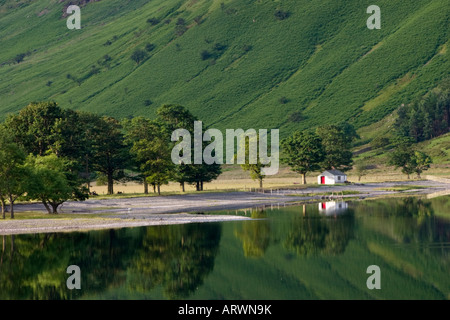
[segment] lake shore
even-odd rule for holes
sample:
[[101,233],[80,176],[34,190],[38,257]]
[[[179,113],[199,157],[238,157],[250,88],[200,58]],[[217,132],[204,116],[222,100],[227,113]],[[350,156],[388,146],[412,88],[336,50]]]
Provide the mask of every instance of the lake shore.
[[[450,194],[450,184],[441,181],[422,180],[418,181],[408,181],[312,187],[297,189],[268,190],[264,193],[246,192],[196,193],[154,197],[135,197],[115,199],[90,199],[81,202],[71,201],[64,203],[59,212],[64,214],[65,218],[28,219],[0,220],[0,235],[32,233],[85,231],[92,230],[131,227],[174,224],[227,221],[250,219],[238,212],[242,210],[266,206],[283,206],[303,203],[313,201],[330,201],[334,199],[363,199],[396,195],[424,195],[428,196]],[[15,206],[15,212],[46,212],[44,206],[38,202],[28,204],[19,204]],[[236,211],[236,215],[205,214],[206,212],[225,211]]]

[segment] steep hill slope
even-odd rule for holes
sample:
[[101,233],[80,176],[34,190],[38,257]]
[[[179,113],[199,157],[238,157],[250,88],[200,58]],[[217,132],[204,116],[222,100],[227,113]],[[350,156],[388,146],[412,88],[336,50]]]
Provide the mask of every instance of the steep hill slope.
[[[0,119],[4,118],[8,112],[16,112],[31,101],[54,100],[64,107],[107,114],[120,118],[138,115],[153,117],[157,107],[165,103],[182,104],[207,123],[218,128],[280,128],[282,137],[294,130],[348,119],[359,127],[378,121],[404,103],[421,96],[449,74],[449,33],[450,3],[446,0],[376,1],[381,10],[382,27],[379,31],[366,28],[367,8],[374,1],[298,0],[277,1],[265,0],[132,0],[77,1],[81,6],[82,30],[68,30],[63,12],[69,1],[51,0],[2,0],[0,4]],[[130,58],[136,48],[146,51],[146,58],[138,64]]]

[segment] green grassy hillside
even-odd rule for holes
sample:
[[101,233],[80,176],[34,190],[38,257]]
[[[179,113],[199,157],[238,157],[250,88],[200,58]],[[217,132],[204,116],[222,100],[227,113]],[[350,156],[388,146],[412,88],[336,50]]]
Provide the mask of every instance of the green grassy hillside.
[[[374,1],[358,0],[347,1],[325,0],[321,1],[299,0],[275,1],[255,0],[105,0],[88,3],[81,8],[81,30],[67,30],[63,10],[69,1],[49,0],[2,0],[0,7],[0,119],[4,119],[9,112],[16,112],[31,101],[54,100],[63,107],[97,112],[121,118],[139,115],[154,117],[156,108],[165,103],[182,104],[207,123],[218,128],[280,128],[282,138],[294,130],[348,119],[359,128],[380,120],[399,106],[423,95],[449,74],[449,38],[450,4],[447,0],[377,1],[381,9],[382,25],[380,31],[366,28],[367,8]],[[129,58],[136,49],[144,50],[149,43],[154,45],[142,62],[138,64]],[[15,64],[14,59],[21,53],[24,61]]]

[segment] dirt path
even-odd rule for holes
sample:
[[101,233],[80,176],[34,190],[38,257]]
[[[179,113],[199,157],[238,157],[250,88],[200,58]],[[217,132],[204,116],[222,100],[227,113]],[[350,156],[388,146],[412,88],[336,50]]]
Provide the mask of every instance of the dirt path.
[[[99,199],[90,199],[82,202],[68,201],[62,207],[59,212],[69,214],[86,214],[86,218],[56,219],[0,220],[0,234],[8,234],[69,231],[144,226],[166,224],[239,220],[248,218],[236,215],[208,215],[203,213],[208,212],[226,210],[234,210],[266,205],[284,205],[294,202],[317,200],[330,197],[322,194],[332,192],[335,196],[340,198],[355,197],[364,198],[390,195],[399,193],[399,191],[389,191],[385,188],[420,186],[421,188],[407,190],[400,193],[429,194],[450,192],[450,184],[436,181],[422,180],[424,181],[416,181],[345,185],[341,186],[323,186],[319,187],[293,190],[266,190],[266,193],[235,192],[223,193],[204,193],[154,197],[146,197],[98,200]],[[46,212],[42,204],[21,204],[15,206],[15,211],[39,211]],[[89,214],[102,214],[102,218],[89,217]],[[338,195],[344,191],[346,195]]]

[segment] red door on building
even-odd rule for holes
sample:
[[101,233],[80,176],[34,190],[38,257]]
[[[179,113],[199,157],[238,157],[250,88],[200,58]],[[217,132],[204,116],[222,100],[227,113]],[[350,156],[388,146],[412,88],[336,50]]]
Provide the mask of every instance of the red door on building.
[[325,184],[325,176],[321,176],[321,184]]

